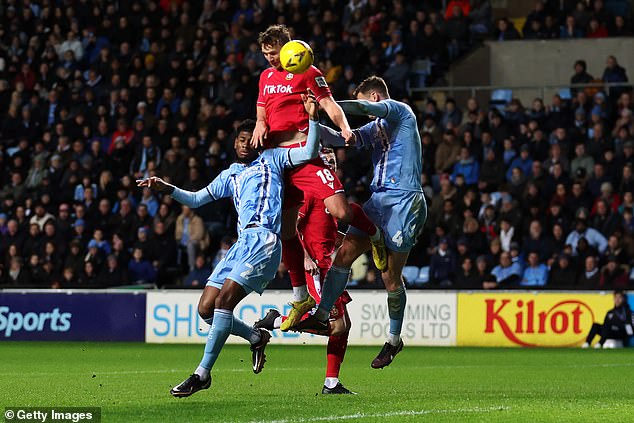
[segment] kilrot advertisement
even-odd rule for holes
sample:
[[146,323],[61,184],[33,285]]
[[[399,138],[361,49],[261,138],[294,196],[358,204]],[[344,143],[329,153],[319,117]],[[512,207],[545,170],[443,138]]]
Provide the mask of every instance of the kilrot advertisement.
[[458,298],[458,315],[457,346],[505,346],[528,347],[568,347],[582,345],[594,321],[602,323],[606,312],[613,307],[613,299],[611,293],[524,293],[459,293]]

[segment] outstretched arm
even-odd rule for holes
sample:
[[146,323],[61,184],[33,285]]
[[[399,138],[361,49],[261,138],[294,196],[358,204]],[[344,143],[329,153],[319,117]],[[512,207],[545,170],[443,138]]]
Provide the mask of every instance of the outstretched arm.
[[364,100],[343,100],[336,103],[339,104],[345,113],[356,115],[370,115],[382,118],[386,118],[388,114],[388,106],[382,102],[371,102]]
[[326,112],[334,124],[338,126],[341,130],[342,135],[346,141],[351,144],[353,136],[348,122],[343,110],[334,100],[331,96],[327,96],[322,98],[319,102],[319,104]]
[[180,203],[192,208],[197,208],[216,199],[212,193],[214,189],[214,185],[218,185],[220,175],[206,187],[198,191],[194,192],[183,190],[173,185],[166,182],[162,179],[158,177],[152,177],[141,180],[137,180],[137,186],[142,187],[148,187],[156,191],[167,193]]

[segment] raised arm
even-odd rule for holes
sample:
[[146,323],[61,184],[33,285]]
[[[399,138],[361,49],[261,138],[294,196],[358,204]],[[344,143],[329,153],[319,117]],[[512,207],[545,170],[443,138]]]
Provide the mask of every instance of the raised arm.
[[301,97],[305,108],[309,115],[309,127],[306,144],[304,146],[296,148],[291,148],[289,151],[289,166],[295,166],[307,162],[317,157],[319,149],[320,129],[318,109],[318,104],[313,94],[309,90],[308,94],[302,94]]
[[346,113],[354,115],[370,115],[382,118],[386,118],[388,114],[388,106],[382,102],[371,102],[364,100],[345,100],[336,102],[342,109]]

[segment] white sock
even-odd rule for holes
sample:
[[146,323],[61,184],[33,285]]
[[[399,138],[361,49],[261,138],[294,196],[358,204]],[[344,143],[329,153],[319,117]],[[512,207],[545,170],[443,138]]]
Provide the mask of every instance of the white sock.
[[325,379],[324,386],[325,384],[326,388],[331,389],[335,387],[339,382],[339,379],[335,377],[326,377]]
[[370,240],[373,242],[380,240],[381,232],[379,228],[375,224],[376,231],[374,235],[370,236]]
[[400,342],[401,338],[400,335],[397,335],[389,334],[388,339],[388,343],[389,343],[393,346],[397,346]]
[[252,344],[254,344],[258,343],[261,339],[260,331],[259,330],[254,328],[249,338],[249,342]]
[[210,370],[200,366],[198,366],[194,373],[195,374],[199,375],[200,379],[203,381],[207,380],[209,378],[210,374]]
[[279,329],[281,327],[282,321],[282,316],[279,316],[274,320],[273,327],[277,329]]
[[298,302],[304,301],[308,296],[308,292],[306,284],[302,286],[296,287],[291,288],[293,289],[293,301]]

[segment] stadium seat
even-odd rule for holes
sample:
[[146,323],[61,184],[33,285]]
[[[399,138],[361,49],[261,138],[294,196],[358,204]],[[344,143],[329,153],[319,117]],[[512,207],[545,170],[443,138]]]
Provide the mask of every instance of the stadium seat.
[[506,107],[512,99],[513,92],[509,89],[500,89],[492,91],[491,98],[489,102],[490,106],[496,109],[504,116]]
[[572,93],[570,88],[561,88],[558,93],[561,99],[565,101],[568,101],[572,99]]
[[403,269],[402,273],[403,277],[404,278],[407,285],[414,285],[419,275],[419,268],[415,266],[405,266]]
[[415,285],[419,287],[428,283],[429,281],[429,266],[424,266],[426,267],[421,267],[417,278],[415,282],[416,282]]

